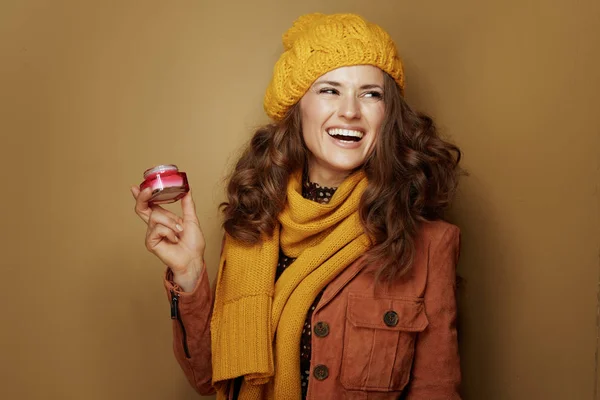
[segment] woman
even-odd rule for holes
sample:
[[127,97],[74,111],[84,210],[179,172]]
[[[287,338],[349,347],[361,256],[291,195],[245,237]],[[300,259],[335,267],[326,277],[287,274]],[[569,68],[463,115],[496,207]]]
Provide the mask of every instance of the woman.
[[146,247],[167,265],[165,284],[172,309],[175,355],[191,384],[203,395],[217,393],[219,399],[459,399],[460,370],[455,325],[455,269],[459,246],[459,228],[440,220],[442,211],[448,206],[457,183],[460,149],[440,139],[430,118],[416,113],[403,101],[404,73],[392,39],[379,27],[353,14],[311,14],[299,18],[283,37],[285,51],[275,66],[273,79],[266,93],[263,107],[274,122],[258,130],[237,164],[227,187],[228,200],[223,206],[225,235],[214,296],[210,289],[203,258],[205,243],[199,226],[191,193],[182,199],[182,217],[147,202],[151,193],[132,187],[137,213],[147,224]]

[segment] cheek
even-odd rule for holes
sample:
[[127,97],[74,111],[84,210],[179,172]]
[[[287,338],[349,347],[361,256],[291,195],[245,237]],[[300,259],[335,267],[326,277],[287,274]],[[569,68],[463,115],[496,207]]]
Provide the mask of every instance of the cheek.
[[314,118],[310,112],[311,111],[303,111],[301,117],[301,124],[302,130],[301,128],[303,138],[306,143],[310,143],[314,140],[313,138],[314,134],[315,126]]
[[385,107],[382,101],[376,108],[372,110],[373,112],[372,118],[374,127],[378,129],[380,128],[383,123],[385,115]]
[[312,98],[305,99],[305,101],[301,103],[301,114],[302,134],[304,139],[307,144],[316,142],[320,136],[323,126],[328,119],[329,114],[326,102],[319,101],[318,99]]
[[373,107],[366,110],[363,115],[367,120],[370,128],[378,132],[383,123],[385,116],[385,107],[382,105],[378,105],[377,107]]
[[370,110],[369,117],[369,124],[371,129],[374,133],[368,146],[370,152],[375,147],[375,143],[378,141],[381,134],[381,129],[384,121],[385,113],[385,108],[382,104],[381,106]]
[[302,104],[302,123],[308,126],[316,126],[322,124],[328,112],[326,102],[321,101],[315,98],[309,98],[306,102]]

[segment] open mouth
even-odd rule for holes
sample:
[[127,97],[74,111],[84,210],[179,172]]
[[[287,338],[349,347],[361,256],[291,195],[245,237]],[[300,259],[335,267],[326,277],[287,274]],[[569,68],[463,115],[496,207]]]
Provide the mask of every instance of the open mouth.
[[364,134],[363,132],[355,130],[342,129],[338,128],[333,128],[326,131],[332,137],[338,140],[349,142],[359,142],[363,138]]

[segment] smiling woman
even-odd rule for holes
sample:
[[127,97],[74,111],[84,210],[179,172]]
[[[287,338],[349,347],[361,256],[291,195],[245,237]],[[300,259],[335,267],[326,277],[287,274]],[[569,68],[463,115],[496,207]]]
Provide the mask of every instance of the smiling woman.
[[165,282],[172,308],[175,355],[190,382],[202,394],[218,393],[218,399],[328,399],[351,398],[459,400],[460,367],[456,334],[455,270],[459,249],[459,229],[441,219],[453,196],[458,177],[459,148],[440,139],[431,118],[413,111],[403,99],[404,71],[392,39],[381,28],[354,14],[312,14],[299,18],[283,37],[285,51],[275,66],[273,78],[265,94],[264,107],[272,123],[257,130],[229,178],[226,202],[222,204],[225,234],[214,297],[210,288],[204,262],[204,241],[190,193],[182,199],[183,218],[148,202],[151,194],[133,187],[137,212],[148,224],[147,247],[167,265]]
[[309,180],[331,187],[338,187],[351,171],[361,166],[373,149],[384,118],[385,108],[383,99],[384,74],[379,68],[369,65],[358,65],[338,68],[325,74],[314,83],[300,101],[301,118],[303,139],[309,152],[308,159]]

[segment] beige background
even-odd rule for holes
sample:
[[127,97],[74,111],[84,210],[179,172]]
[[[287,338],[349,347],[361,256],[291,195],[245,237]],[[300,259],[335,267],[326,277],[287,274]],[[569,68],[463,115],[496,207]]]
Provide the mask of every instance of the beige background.
[[597,301],[600,231],[599,204],[600,102],[600,4],[597,0],[413,1],[209,1],[71,1],[1,0],[0,7],[0,117],[2,177],[2,271],[0,349],[0,399],[196,399],[172,356],[169,311],[161,283],[162,265],[143,248],[144,226],[133,213],[129,185],[139,183],[144,169],[159,163],[177,163],[190,177],[208,243],[208,264],[213,278],[221,239],[217,206],[222,197],[222,177],[253,128],[265,121],[261,101],[273,64],[281,50],[280,35],[302,12],[354,11],[382,25],[395,38],[407,65],[409,103],[434,115],[441,129],[465,150],[464,166],[469,170],[450,218],[463,229],[463,251],[459,271],[465,280],[460,299],[460,330],[465,400],[542,399],[592,400],[596,395]]

